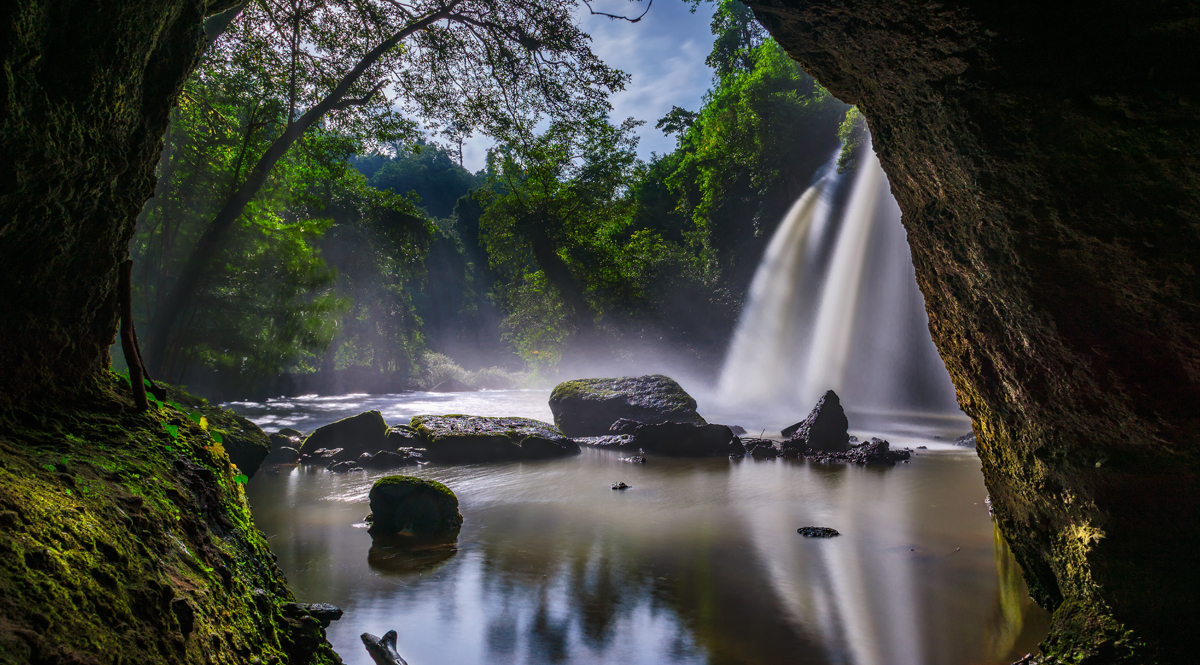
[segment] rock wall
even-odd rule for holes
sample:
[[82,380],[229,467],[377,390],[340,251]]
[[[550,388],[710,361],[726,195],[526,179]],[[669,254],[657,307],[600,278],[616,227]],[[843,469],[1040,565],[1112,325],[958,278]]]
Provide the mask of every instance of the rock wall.
[[118,263],[128,256],[127,247],[138,211],[153,192],[155,168],[170,109],[204,44],[202,17],[232,6],[232,0],[126,0],[104,4],[88,0],[33,0],[3,4],[0,13],[0,199],[0,352],[0,403],[85,387],[108,363],[108,351],[118,325],[115,295]]
[[1200,242],[1200,84],[1193,65],[1200,48],[1200,7],[1194,2],[983,2],[904,3],[879,0],[753,0],[756,15],[792,56],[841,100],[858,105],[870,125],[877,151],[901,206],[933,337],[957,387],[960,405],[972,417],[995,515],[1024,568],[1034,598],[1055,612],[1052,632],[1044,646],[1047,662],[1181,662],[1197,648],[1200,532],[1200,300],[1197,295]]

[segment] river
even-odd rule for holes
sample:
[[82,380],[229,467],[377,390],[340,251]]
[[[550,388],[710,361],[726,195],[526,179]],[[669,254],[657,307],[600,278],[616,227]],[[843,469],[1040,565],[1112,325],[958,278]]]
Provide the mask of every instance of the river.
[[[253,513],[299,601],[334,603],[346,613],[328,629],[328,637],[348,665],[371,665],[358,635],[397,630],[399,651],[410,665],[761,663],[916,665],[1009,663],[1035,648],[1048,629],[1048,615],[1029,599],[1017,567],[990,518],[978,458],[973,451],[948,445],[946,426],[875,416],[871,432],[858,432],[851,413],[851,434],[889,434],[893,443],[924,447],[907,465],[864,467],[790,460],[652,458],[644,466],[622,462],[617,452],[587,449],[578,457],[550,461],[454,466],[430,465],[402,472],[438,480],[456,491],[465,523],[454,548],[413,554],[373,542],[364,525],[369,487],[383,472],[332,474],[319,468],[266,467],[246,485]],[[392,424],[426,412],[524,416],[550,421],[546,390],[296,398],[229,405],[270,431],[289,425],[304,431],[364,409],[379,409]],[[795,531],[805,525],[832,526],[843,535],[829,539],[805,539]],[[633,485],[623,492],[609,489],[614,480]],[[744,422],[747,430],[779,423]]]

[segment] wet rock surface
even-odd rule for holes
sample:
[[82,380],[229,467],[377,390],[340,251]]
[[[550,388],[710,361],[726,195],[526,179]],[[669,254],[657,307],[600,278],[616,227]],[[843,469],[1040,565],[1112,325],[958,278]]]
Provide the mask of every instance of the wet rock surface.
[[872,437],[870,441],[863,443],[845,451],[832,452],[809,449],[801,451],[794,449],[788,451],[792,456],[803,457],[814,461],[833,462],[845,462],[859,464],[892,464],[908,460],[912,454],[911,450],[905,449],[892,450],[888,441]]
[[310,616],[318,620],[323,628],[328,628],[332,621],[339,620],[343,615],[343,610],[331,604],[323,603],[293,603],[285,603],[281,608],[284,615],[291,618],[302,618],[306,616]]
[[410,425],[423,441],[426,458],[434,462],[463,463],[551,458],[579,454],[579,446],[548,423],[524,418],[500,418],[459,415],[438,416],[425,415],[412,417]]
[[407,476],[386,476],[375,481],[369,493],[371,534],[387,535],[404,532],[418,535],[452,531],[460,527],[463,520],[458,511],[458,499],[450,489],[440,482]]
[[978,450],[997,522],[1024,571],[1033,598],[1055,613],[1051,636],[1043,645],[1047,661],[1104,663],[1189,662],[1200,649],[1200,633],[1194,630],[1200,571],[1193,562],[1200,547],[1200,384],[1195,367],[1200,353],[1200,232],[1200,107],[1194,67],[1185,55],[1200,52],[1200,30],[1194,3],[1114,2],[1095,12],[1060,3],[901,3],[878,0],[750,0],[756,15],[782,46],[834,95],[862,111],[900,207],[935,343],[957,388],[958,400],[979,434]]
[[552,392],[549,403],[556,425],[566,436],[575,437],[603,436],[610,433],[610,427],[622,418],[646,424],[675,423],[706,424],[696,411],[696,401],[675,381],[663,375],[648,375],[636,377],[580,379],[560,383]]
[[796,530],[801,535],[808,538],[824,538],[835,537],[841,535],[837,530],[829,527],[811,526],[805,526]]
[[819,400],[805,420],[784,429],[781,434],[788,439],[783,445],[784,450],[804,451],[809,450],[834,453],[847,451],[849,447],[848,421],[838,395],[830,389]]
[[375,454],[364,453],[358,460],[358,465],[366,469],[382,470],[415,466],[425,461],[423,449],[403,448],[394,451],[381,451]]
[[387,438],[388,426],[381,413],[373,410],[333,422],[317,429],[305,439],[298,451],[303,455],[317,455],[317,450],[339,448],[344,454],[344,459],[354,459],[364,452],[372,453],[387,449],[388,443]]
[[635,432],[630,446],[651,454],[680,457],[725,456],[735,452],[743,452],[742,444],[733,435],[729,428],[723,425],[697,425],[682,423],[643,424]]
[[396,647],[398,635],[395,630],[389,630],[382,638],[369,633],[362,633],[360,638],[373,661],[378,665],[408,665],[397,652]]
[[776,446],[775,442],[767,439],[742,439],[741,442],[745,450],[745,454],[749,455],[758,459],[765,459],[774,458],[780,455],[780,451]]
[[577,437],[573,439],[580,445],[604,448],[627,448],[637,449],[634,445],[634,438],[632,434],[620,434],[616,435],[611,435],[587,437]]

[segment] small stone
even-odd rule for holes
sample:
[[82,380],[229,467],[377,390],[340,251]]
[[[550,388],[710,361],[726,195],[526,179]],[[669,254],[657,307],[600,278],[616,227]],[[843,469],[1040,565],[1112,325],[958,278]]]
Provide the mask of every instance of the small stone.
[[629,489],[633,486],[627,484],[623,482],[616,482],[611,484],[611,490],[622,490]]
[[828,527],[808,526],[798,528],[797,532],[804,537],[817,538],[827,538],[841,535],[837,530]]

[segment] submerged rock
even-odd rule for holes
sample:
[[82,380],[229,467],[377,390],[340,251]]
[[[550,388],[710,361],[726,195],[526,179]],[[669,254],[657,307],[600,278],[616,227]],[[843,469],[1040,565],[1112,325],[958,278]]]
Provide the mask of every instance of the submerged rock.
[[358,460],[359,466],[368,469],[384,469],[399,468],[418,465],[424,461],[424,455],[413,448],[404,448],[397,451],[381,451],[375,454],[364,453]]
[[640,426],[633,436],[632,446],[649,453],[667,456],[727,456],[735,452],[743,452],[743,446],[733,435],[729,428],[723,425],[698,425],[682,423],[661,423]]
[[341,461],[330,465],[328,468],[331,473],[345,473],[355,471],[362,471],[363,469],[354,461]]
[[615,482],[611,484],[610,489],[615,490],[623,490],[632,488],[632,486],[627,484],[623,482]]
[[454,530],[460,527],[463,520],[458,511],[458,499],[450,489],[439,482],[407,476],[385,476],[373,484],[369,494],[372,524],[370,530],[372,534],[395,534],[403,531],[415,534],[427,534]]
[[317,429],[305,439],[298,451],[302,454],[317,455],[317,450],[339,448],[344,452],[341,459],[354,459],[364,452],[375,452],[386,449],[388,444],[387,439],[388,426],[380,412],[372,410],[331,423]]
[[696,412],[696,401],[673,380],[663,375],[648,375],[636,377],[579,379],[560,383],[552,392],[549,403],[556,424],[563,434],[572,437],[602,436],[610,433],[610,427],[622,418],[647,424],[674,423],[707,424]]
[[808,526],[797,529],[797,532],[804,537],[817,538],[825,538],[839,536],[840,534],[837,530],[828,527]]
[[580,453],[579,446],[549,424],[526,418],[501,418],[459,415],[436,416],[424,415],[412,418],[411,427],[421,438],[426,449],[425,455],[430,461],[458,463],[537,459],[567,456]]
[[775,447],[775,442],[767,439],[743,439],[742,443],[746,453],[758,459],[766,459],[778,457],[781,452]]
[[784,449],[798,451],[813,450],[821,452],[842,452],[849,449],[848,421],[839,399],[834,391],[828,390],[819,400],[806,419],[783,430],[781,434],[788,439],[784,444]]
[[873,438],[869,441],[846,451],[835,452],[819,451],[809,449],[803,452],[801,456],[818,461],[841,461],[860,464],[892,464],[909,459],[912,453],[907,449],[891,450],[889,441]]

